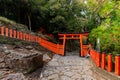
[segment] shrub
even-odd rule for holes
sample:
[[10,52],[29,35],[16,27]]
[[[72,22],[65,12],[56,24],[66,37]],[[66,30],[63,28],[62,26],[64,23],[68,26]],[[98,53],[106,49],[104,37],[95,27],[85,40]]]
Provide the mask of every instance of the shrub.
[[102,52],[111,53],[115,55],[116,54],[120,54],[120,33],[119,35],[120,29],[120,2],[116,1],[113,1],[106,3],[106,6],[105,4],[99,13],[101,17],[102,18],[103,18],[101,25],[91,31],[89,38],[90,44],[91,42],[94,46],[95,48],[96,44],[96,39],[99,38],[100,38],[100,44],[101,50]]

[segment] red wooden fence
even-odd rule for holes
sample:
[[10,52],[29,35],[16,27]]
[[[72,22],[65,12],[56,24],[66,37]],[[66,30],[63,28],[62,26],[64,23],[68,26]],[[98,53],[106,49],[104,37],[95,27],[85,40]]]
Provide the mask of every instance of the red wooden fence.
[[[0,27],[0,35],[12,38],[14,38],[27,41],[36,42],[37,42],[42,46],[53,52],[57,54],[64,55],[64,45],[56,44],[48,41],[39,37],[40,36],[31,35],[27,33],[25,33],[18,31],[10,29],[4,27]],[[114,71],[116,75],[119,75],[120,77],[120,55],[116,56],[115,57],[115,65],[113,65],[112,58],[113,56],[111,54],[107,54],[103,53],[102,54],[92,49],[90,51],[90,55],[94,62],[95,62],[96,66],[100,67],[105,70],[108,70],[106,71],[110,72]],[[86,54],[87,52],[88,54],[87,45],[82,45],[83,53],[82,55],[85,56]],[[107,56],[107,60],[106,58]]]
[[88,53],[88,45],[82,45],[82,51],[81,56],[86,56]]
[[17,39],[29,41],[35,42],[39,42],[39,37],[37,36],[32,35],[25,33],[24,33],[20,31],[13,30],[8,28],[2,27],[0,27],[0,35],[12,38],[16,38]]
[[[113,72],[114,71],[116,75],[120,76],[120,56],[119,55],[114,57],[116,58],[114,59],[115,63],[113,66],[112,56],[113,57],[111,54],[107,54],[103,53],[102,54],[92,49],[90,51],[90,55],[93,61],[95,62],[96,66],[100,67],[104,70],[107,70],[109,72]],[[113,68],[114,68],[114,69],[113,70]]]
[[64,50],[63,45],[53,43],[41,38],[40,39],[39,41],[41,42],[39,42],[41,46],[42,46],[53,52],[57,54],[64,55]]
[[33,42],[37,42],[42,46],[53,52],[57,54],[64,55],[64,46],[62,45],[53,43],[39,37],[34,35],[26,34],[28,33],[23,33],[23,32],[10,29],[4,27],[0,27],[0,35],[12,38],[15,38],[21,40],[29,41]]

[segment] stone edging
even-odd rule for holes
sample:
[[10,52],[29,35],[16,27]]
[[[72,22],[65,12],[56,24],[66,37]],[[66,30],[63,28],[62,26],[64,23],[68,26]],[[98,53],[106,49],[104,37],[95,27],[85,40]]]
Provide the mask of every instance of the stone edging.
[[120,75],[119,77],[114,74],[111,72],[112,73],[105,71],[107,70],[104,70],[96,66],[92,59],[91,58],[89,59],[93,66],[93,68],[92,68],[94,72],[102,77],[106,80],[120,80]]

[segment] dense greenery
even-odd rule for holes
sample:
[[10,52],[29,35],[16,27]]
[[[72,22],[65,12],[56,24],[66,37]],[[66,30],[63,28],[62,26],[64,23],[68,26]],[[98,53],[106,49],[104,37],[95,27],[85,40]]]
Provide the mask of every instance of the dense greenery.
[[111,1],[107,3],[103,6],[103,7],[99,13],[102,18],[104,18],[104,21],[103,19],[101,25],[94,29],[92,31],[90,35],[90,40],[92,44],[95,44],[96,39],[99,38],[100,38],[101,45],[101,49],[103,52],[116,54],[120,54],[120,33],[119,35],[120,29],[120,2],[118,1]]
[[4,17],[1,17],[0,15],[0,26],[2,26],[2,25],[6,27],[20,31],[28,33],[30,33],[30,32],[27,27],[28,26],[26,26],[22,24],[16,23],[16,22]]
[[109,53],[120,53],[120,33],[119,35],[120,27],[120,1],[114,0],[0,0],[0,16],[3,16],[13,20],[20,23],[27,25],[29,29],[35,31],[40,29],[40,27],[46,29],[47,33],[51,33],[68,32],[83,32],[87,31],[91,32],[90,35],[89,40],[95,47],[97,38],[100,38],[100,43],[101,51],[103,51]]
[[101,4],[101,0],[87,0],[87,4],[85,1],[86,0],[0,0],[0,15],[16,21],[23,24],[28,25],[30,30],[37,30],[41,27],[44,27],[47,31],[48,32],[52,33],[65,32],[80,32],[89,31],[93,28],[100,24],[100,18],[98,14],[98,10],[97,7],[93,7],[99,5],[100,2]]

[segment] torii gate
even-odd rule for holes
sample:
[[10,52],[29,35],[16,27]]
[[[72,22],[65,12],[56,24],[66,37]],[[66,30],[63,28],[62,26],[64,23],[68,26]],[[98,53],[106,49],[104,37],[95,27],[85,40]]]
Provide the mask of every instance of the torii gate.
[[68,34],[70,33],[66,34],[58,34],[60,40],[61,38],[63,41],[63,47],[64,51],[63,49],[63,55],[65,55],[65,48],[66,40],[71,40],[69,39],[74,40],[77,39],[75,40],[80,40],[80,48],[81,52],[80,50],[80,56],[82,56],[82,57],[86,55],[88,51],[87,46],[89,45],[83,45],[83,39],[87,39],[89,34],[88,32],[83,32],[85,33],[78,33],[74,34],[76,33]]

